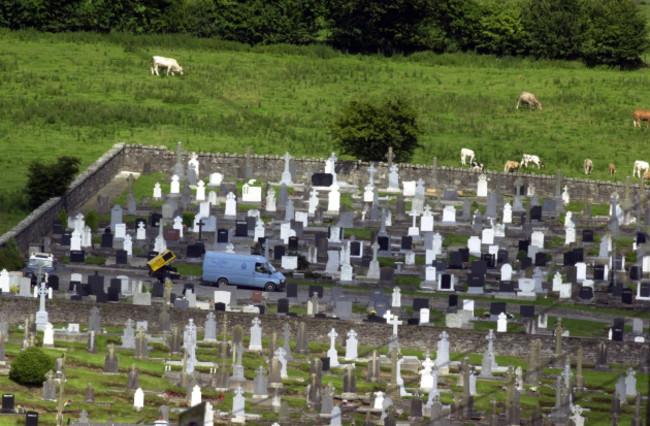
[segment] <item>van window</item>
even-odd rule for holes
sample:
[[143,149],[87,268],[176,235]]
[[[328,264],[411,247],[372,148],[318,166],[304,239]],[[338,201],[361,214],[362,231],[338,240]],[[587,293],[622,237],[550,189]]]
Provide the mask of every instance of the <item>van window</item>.
[[259,273],[266,273],[268,272],[266,268],[264,263],[256,263],[255,266],[255,271]]

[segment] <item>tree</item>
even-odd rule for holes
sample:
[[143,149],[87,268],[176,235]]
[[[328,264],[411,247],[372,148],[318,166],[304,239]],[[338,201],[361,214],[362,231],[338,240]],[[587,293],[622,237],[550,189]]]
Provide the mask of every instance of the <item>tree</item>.
[[0,270],[5,269],[11,271],[16,271],[22,269],[24,266],[24,261],[20,250],[14,238],[12,236],[7,242],[4,247],[0,248]]
[[380,161],[384,160],[389,147],[393,147],[396,162],[409,162],[418,144],[418,137],[422,132],[414,108],[402,96],[379,103],[374,103],[369,101],[353,100],[343,108],[338,118],[333,121],[330,127],[332,134],[343,153],[352,155],[361,160],[368,161]]
[[64,156],[57,158],[55,163],[49,165],[42,163],[40,159],[33,160],[28,167],[28,183],[25,191],[29,194],[29,204],[33,210],[52,197],[61,196],[65,194],[69,185],[72,181],[79,169],[80,159],[75,157]]
[[429,26],[434,7],[433,1],[425,0],[326,0],[325,17],[329,25],[330,35],[329,40],[336,47],[347,51],[365,53],[379,53],[388,54],[409,52],[436,47],[429,44],[435,44],[438,38]]
[[530,54],[537,57],[553,59],[578,59],[582,37],[580,0],[526,0],[522,10],[522,19],[525,29],[529,36],[528,47]]
[[54,360],[44,353],[42,349],[35,347],[29,347],[19,353],[12,362],[9,374],[9,378],[13,381],[25,385],[40,385],[44,382],[46,373],[50,370],[54,370]]
[[583,17],[588,20],[585,25],[584,40],[581,46],[581,55],[585,63],[589,66],[602,65],[619,66],[624,69],[636,68],[644,64],[640,57],[648,46],[648,38],[645,18],[636,2],[629,0],[585,0],[583,7]]

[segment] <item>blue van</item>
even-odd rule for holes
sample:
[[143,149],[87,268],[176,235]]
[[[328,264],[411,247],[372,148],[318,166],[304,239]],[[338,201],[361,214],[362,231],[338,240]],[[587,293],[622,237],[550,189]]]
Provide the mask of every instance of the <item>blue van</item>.
[[232,285],[241,285],[262,288],[267,291],[283,290],[285,286],[285,276],[274,268],[263,256],[257,255],[247,255],[208,251],[205,255],[203,263],[202,281],[206,283],[219,286]]

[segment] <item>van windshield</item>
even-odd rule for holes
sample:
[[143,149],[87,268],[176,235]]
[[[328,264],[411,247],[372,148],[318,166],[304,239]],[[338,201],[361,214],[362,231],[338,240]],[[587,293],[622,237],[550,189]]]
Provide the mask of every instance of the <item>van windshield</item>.
[[270,273],[272,273],[276,272],[276,270],[271,264],[267,263],[266,262],[265,267]]

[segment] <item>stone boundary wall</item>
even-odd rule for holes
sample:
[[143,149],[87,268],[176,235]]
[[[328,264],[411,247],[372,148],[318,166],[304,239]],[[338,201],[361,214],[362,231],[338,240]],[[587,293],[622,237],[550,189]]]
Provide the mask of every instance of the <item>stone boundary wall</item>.
[[124,160],[124,152],[125,144],[121,143],[115,145],[101,157],[76,177],[69,187],[68,193],[63,197],[56,197],[49,200],[40,206],[8,232],[0,236],[0,247],[4,246],[10,238],[14,238],[18,246],[22,251],[26,252],[30,243],[39,242],[52,230],[52,225],[63,208],[65,208],[68,215],[72,213],[112,180],[122,169]]
[[[119,142],[75,179],[66,196],[52,199],[42,205],[12,229],[0,237],[0,248],[13,236],[21,250],[26,251],[30,243],[39,242],[49,233],[53,222],[63,207],[70,215],[121,171],[169,173],[176,161],[175,153],[164,146],[128,145]],[[227,178],[247,176],[263,176],[272,181],[279,181],[284,170],[284,158],[280,156],[231,154],[227,153],[199,153],[200,177],[205,178],[209,172],[219,171]],[[513,195],[515,179],[520,176],[524,185],[534,182],[537,194],[542,198],[554,197],[557,176],[508,173],[497,171],[485,171],[489,179],[489,187],[492,191],[500,183],[503,195]],[[568,185],[572,200],[590,200],[594,203],[605,203],[609,201],[612,193],[617,192],[622,196],[625,184],[605,181],[564,177],[561,186]],[[437,167],[437,179],[440,186],[452,185],[466,193],[475,194],[478,174],[466,168]],[[369,163],[357,161],[338,161],[336,167],[338,179],[360,187],[367,183]],[[434,167],[414,164],[398,164],[401,181],[410,181],[422,178],[428,187],[434,186]],[[302,158],[293,159],[296,170],[294,181],[310,182],[312,173],[323,172],[326,159]],[[386,163],[378,163],[374,182],[381,187],[383,182],[387,182],[388,170]],[[184,155],[184,167],[189,159],[189,152]]]
[[[260,315],[261,325],[267,338],[275,331],[278,335],[278,340],[282,340],[284,323],[290,321],[294,341],[297,322],[305,322],[310,342],[329,343],[328,334],[333,326],[338,334],[337,344],[342,346],[348,331],[354,328],[358,333],[359,345],[376,348],[385,347],[392,332],[392,325],[377,323],[342,321],[334,319],[294,318],[271,315]],[[56,324],[78,323],[82,326],[87,326],[91,307],[97,306],[100,310],[102,327],[124,327],[127,319],[147,321],[152,331],[158,330],[160,306],[156,301],[153,306],[139,306],[121,303],[97,304],[90,302],[74,302],[64,299],[47,300],[46,308],[49,313],[49,321]],[[473,330],[404,325],[399,328],[399,339],[404,348],[415,350],[436,350],[437,342],[443,329],[450,335],[450,352],[483,354],[487,347],[486,332]],[[552,357],[555,346],[555,337],[548,335],[506,334],[498,333],[494,344],[496,355],[501,356],[510,356],[528,360],[532,340],[539,338],[542,342],[542,359],[547,361]],[[0,301],[0,319],[15,325],[22,324],[26,316],[38,311],[38,299],[2,297]],[[641,344],[608,341],[608,360],[610,364],[638,367]],[[603,339],[569,337],[562,339],[564,352],[575,362],[579,346],[583,346],[585,364],[596,364],[598,343]],[[170,314],[172,326],[184,327],[190,318],[194,319],[201,333],[208,311],[173,309]],[[244,326],[245,336],[249,336],[249,331],[254,315],[239,313],[227,313],[229,329],[238,324]],[[216,311],[217,331],[221,330],[223,314]],[[360,349],[360,356],[365,354]]]

